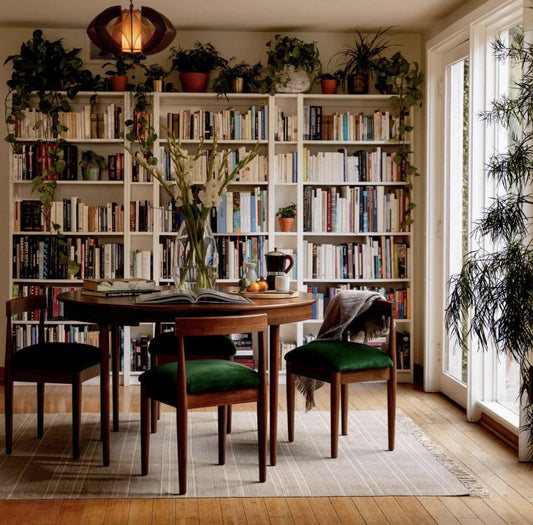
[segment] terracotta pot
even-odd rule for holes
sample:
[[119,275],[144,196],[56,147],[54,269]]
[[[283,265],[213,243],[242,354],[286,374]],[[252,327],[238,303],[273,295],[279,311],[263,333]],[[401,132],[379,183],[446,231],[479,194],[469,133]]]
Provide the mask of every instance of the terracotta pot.
[[180,73],[179,77],[184,92],[202,92],[206,91],[207,86],[209,78],[209,73],[190,72],[188,73]]
[[321,85],[322,93],[325,94],[335,94],[337,93],[338,85],[338,81],[335,79],[322,79],[321,81]]
[[291,232],[292,230],[293,225],[294,221],[294,217],[278,217],[279,227],[280,225],[280,230],[283,232]]
[[112,76],[111,79],[112,87],[113,91],[118,92],[126,91],[128,82],[128,76],[117,75],[116,76]]

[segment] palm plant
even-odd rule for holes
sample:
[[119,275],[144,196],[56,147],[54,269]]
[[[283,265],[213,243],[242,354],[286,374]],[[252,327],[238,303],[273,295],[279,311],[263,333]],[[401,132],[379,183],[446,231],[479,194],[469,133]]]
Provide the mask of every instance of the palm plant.
[[533,79],[533,45],[524,41],[523,35],[519,34],[507,44],[497,39],[493,45],[495,56],[500,60],[508,60],[521,68],[522,78],[515,82],[510,96],[504,96],[492,102],[489,109],[481,115],[487,124],[496,123],[508,131],[509,144],[505,152],[492,155],[486,169],[487,178],[493,180],[499,190],[477,224],[474,235],[488,246],[479,248],[467,254],[460,272],[449,280],[451,290],[446,313],[446,325],[464,349],[473,339],[483,351],[494,347],[499,354],[512,356],[520,365],[521,377],[520,395],[525,405],[526,422],[524,430],[528,431],[528,443],[533,451],[533,369],[532,365],[533,337],[533,226],[531,214],[533,200],[530,189],[533,181],[533,94],[530,89]]

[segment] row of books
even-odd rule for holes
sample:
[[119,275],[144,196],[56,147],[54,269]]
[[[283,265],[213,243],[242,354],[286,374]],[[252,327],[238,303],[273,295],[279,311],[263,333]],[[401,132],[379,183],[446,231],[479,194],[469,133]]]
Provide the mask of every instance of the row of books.
[[115,278],[124,277],[124,245],[120,243],[101,243],[94,237],[69,237],[61,241],[57,235],[16,235],[13,240],[13,279],[69,279],[74,277],[68,273],[68,260],[76,262],[80,268],[80,272],[76,277],[83,279],[88,277],[101,278]]
[[251,191],[247,190],[237,191],[228,191],[223,196],[218,208],[213,208],[211,214],[211,228],[214,233],[246,233],[267,232],[267,226],[268,212],[267,203],[268,193],[266,189],[256,187]]
[[408,203],[406,194],[404,189],[389,189],[384,186],[352,187],[345,186],[326,188],[306,186],[303,193],[304,216],[303,225],[304,232],[335,232],[339,233],[396,232],[403,231],[402,223],[404,222]]
[[[77,146],[64,143],[60,144],[53,142],[35,142],[37,143],[25,144],[20,145],[18,152],[13,152],[11,160],[11,169],[13,180],[17,181],[32,180],[36,177],[43,177],[49,180],[77,180],[78,174],[78,150]],[[60,173],[56,170],[55,163],[56,159],[61,156],[64,163],[64,170]]]
[[253,105],[246,110],[228,108],[217,112],[198,109],[183,109],[176,113],[168,113],[161,122],[175,138],[186,140],[212,140],[216,136],[218,140],[267,140],[267,112],[265,106],[257,107]]
[[130,201],[130,209],[129,226],[130,232],[151,232],[154,228],[154,216],[152,202],[148,200],[139,200],[135,201]]
[[296,150],[291,152],[278,154],[275,156],[276,164],[274,173],[275,173],[276,182],[281,183],[296,183],[298,180],[298,156]]
[[319,279],[323,280],[344,279],[405,279],[410,277],[408,273],[410,249],[406,243],[396,242],[394,238],[386,236],[382,236],[375,238],[369,238],[364,242],[360,243],[324,244],[303,240],[303,254],[304,274],[306,279]]
[[41,113],[37,108],[27,108],[23,110],[23,117],[15,119],[14,137],[28,139],[40,139],[49,140],[53,138],[70,139],[120,139],[123,133],[123,124],[122,107],[111,103],[102,108],[98,111],[90,105],[85,105],[82,109],[59,113],[59,121],[64,129],[57,138],[52,135],[52,116]]
[[65,198],[60,201],[53,201],[46,210],[38,200],[23,200],[14,202],[14,231],[50,231],[50,224],[58,224],[63,233],[74,232],[124,232],[124,205],[116,202],[109,202],[104,205],[88,205],[80,201],[77,195],[69,198]]
[[[268,158],[264,155],[257,155],[248,165],[239,171],[235,179],[236,182],[266,182],[268,179]],[[203,184],[207,179],[209,168],[209,151],[205,149],[195,161],[185,148],[188,159],[192,165],[191,174],[191,182]],[[173,181],[173,167],[170,155],[166,148],[162,146],[159,151],[158,164],[163,173],[166,180]],[[226,160],[228,171],[232,171],[239,161],[247,155],[247,148],[243,146],[233,150]],[[222,164],[223,156],[222,151],[218,151],[216,159],[217,166]]]
[[384,151],[380,146],[369,150],[356,150],[350,154],[346,148],[341,148],[336,151],[324,151],[312,154],[309,149],[304,147],[303,154],[303,182],[328,182],[333,183],[348,182],[352,183],[363,182],[400,182],[404,181],[400,166],[395,161],[397,153],[393,151]]
[[297,115],[287,115],[277,105],[275,108],[274,133],[274,137],[276,141],[288,142],[297,140]]
[[362,141],[388,141],[394,137],[394,128],[389,111],[377,109],[371,114],[358,113],[353,115],[349,112],[324,114],[322,106],[317,105],[304,106],[304,140]]
[[[59,324],[52,326],[46,326],[44,334],[46,342],[62,342],[90,344],[95,346],[99,346],[99,331],[95,329],[91,329],[86,325],[77,325]],[[34,324],[30,325],[15,325],[13,335],[15,343],[15,347],[17,350],[25,346],[36,344],[38,340],[38,326]]]
[[[57,300],[57,296],[61,293],[76,290],[78,287],[69,287],[47,286],[36,284],[28,284],[12,283],[12,298],[25,297],[33,295],[46,295],[47,299],[46,321],[57,321],[64,320],[64,305]],[[13,320],[38,320],[39,311],[27,312],[19,316],[14,316]]]
[[149,280],[152,279],[153,262],[152,257],[152,252],[149,250],[133,250],[130,254],[130,275],[133,277],[145,279]]

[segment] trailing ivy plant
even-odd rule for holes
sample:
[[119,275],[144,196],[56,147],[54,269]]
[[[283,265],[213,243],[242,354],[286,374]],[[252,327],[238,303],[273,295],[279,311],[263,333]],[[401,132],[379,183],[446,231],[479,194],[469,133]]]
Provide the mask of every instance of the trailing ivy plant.
[[[5,116],[8,132],[5,140],[10,143],[15,151],[19,151],[20,147],[15,136],[14,125],[24,119],[26,109],[32,107],[32,95],[37,98],[36,109],[49,119],[49,126],[45,128],[43,120],[36,122],[36,127],[48,132],[47,140],[54,140],[60,143],[60,135],[65,129],[60,120],[60,114],[71,111],[70,102],[80,90],[95,90],[105,85],[99,76],[94,77],[90,71],[82,68],[84,62],[78,55],[81,49],[65,50],[61,40],[51,41],[44,38],[42,30],[35,30],[30,40],[22,43],[19,54],[8,56],[4,64],[11,64],[12,74],[7,83],[9,89],[5,104]],[[46,169],[43,174],[33,180],[32,191],[40,194],[45,219],[53,231],[60,234],[60,225],[50,222],[50,206],[54,199],[54,195],[57,183]],[[65,167],[63,148],[58,147],[52,155],[52,165],[49,170],[56,174],[61,174]],[[70,273],[74,275],[78,273],[79,269],[74,261],[68,260],[66,254],[61,262],[68,264]],[[60,244],[65,241],[60,235]]]
[[408,143],[409,134],[413,129],[413,125],[410,119],[410,108],[416,105],[421,106],[423,95],[421,88],[424,77],[416,62],[411,63],[405,59],[401,53],[397,52],[391,57],[382,57],[378,59],[374,69],[376,80],[375,87],[380,93],[391,94],[388,101],[396,110],[396,124],[397,134],[394,140],[398,141],[398,149],[393,161],[399,166],[402,179],[406,181],[406,194],[408,201],[404,226],[408,226],[413,222],[411,214],[415,206],[410,195],[413,187],[412,181],[414,177],[419,176],[419,171],[411,162],[412,149]]
[[[531,185],[533,180],[533,95],[531,88],[533,81],[533,45],[524,41],[523,34],[517,33],[507,44],[497,39],[492,46],[497,60],[507,61],[522,71],[521,78],[514,82],[510,94],[494,100],[481,117],[488,125],[497,124],[508,132],[509,141],[506,151],[492,155],[485,169],[486,177],[496,185],[496,195],[485,209],[474,231],[474,236],[481,246],[466,255],[460,272],[450,279],[450,293],[446,313],[446,325],[463,349],[477,347],[483,350],[493,348],[503,356],[509,355],[520,364],[521,376],[520,395],[525,405],[526,422],[522,430],[527,432],[529,448],[533,451],[533,370],[532,366],[533,338],[533,235]],[[533,452],[528,459],[533,460]]]

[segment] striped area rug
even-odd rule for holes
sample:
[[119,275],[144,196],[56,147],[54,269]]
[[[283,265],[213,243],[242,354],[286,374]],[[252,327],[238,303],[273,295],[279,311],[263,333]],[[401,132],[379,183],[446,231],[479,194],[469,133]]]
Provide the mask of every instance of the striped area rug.
[[[475,494],[483,496],[483,490],[470,475],[425,436],[407,416],[398,413],[395,451],[387,451],[386,413],[378,411],[351,411],[349,415],[349,435],[339,437],[339,458],[329,458],[329,412],[314,411],[296,413],[295,442],[287,443],[286,413],[279,413],[278,461],[275,467],[268,466],[266,483],[258,483],[255,413],[234,411],[232,432],[227,439],[226,466],[217,465],[217,431],[216,412],[191,411],[189,418],[188,497],[289,497],[330,496],[447,496]],[[82,424],[82,458],[76,462],[71,459],[71,421],[69,413],[45,415],[45,437],[40,440],[36,438],[36,415],[15,415],[14,454],[0,456],[0,498],[122,498],[169,497],[177,494],[177,469],[174,414],[166,412],[162,416],[157,433],[151,435],[149,476],[140,476],[139,414],[121,414],[121,431],[112,433],[111,466],[102,467],[98,414],[84,414]],[[5,450],[4,436],[2,432],[0,447]]]

